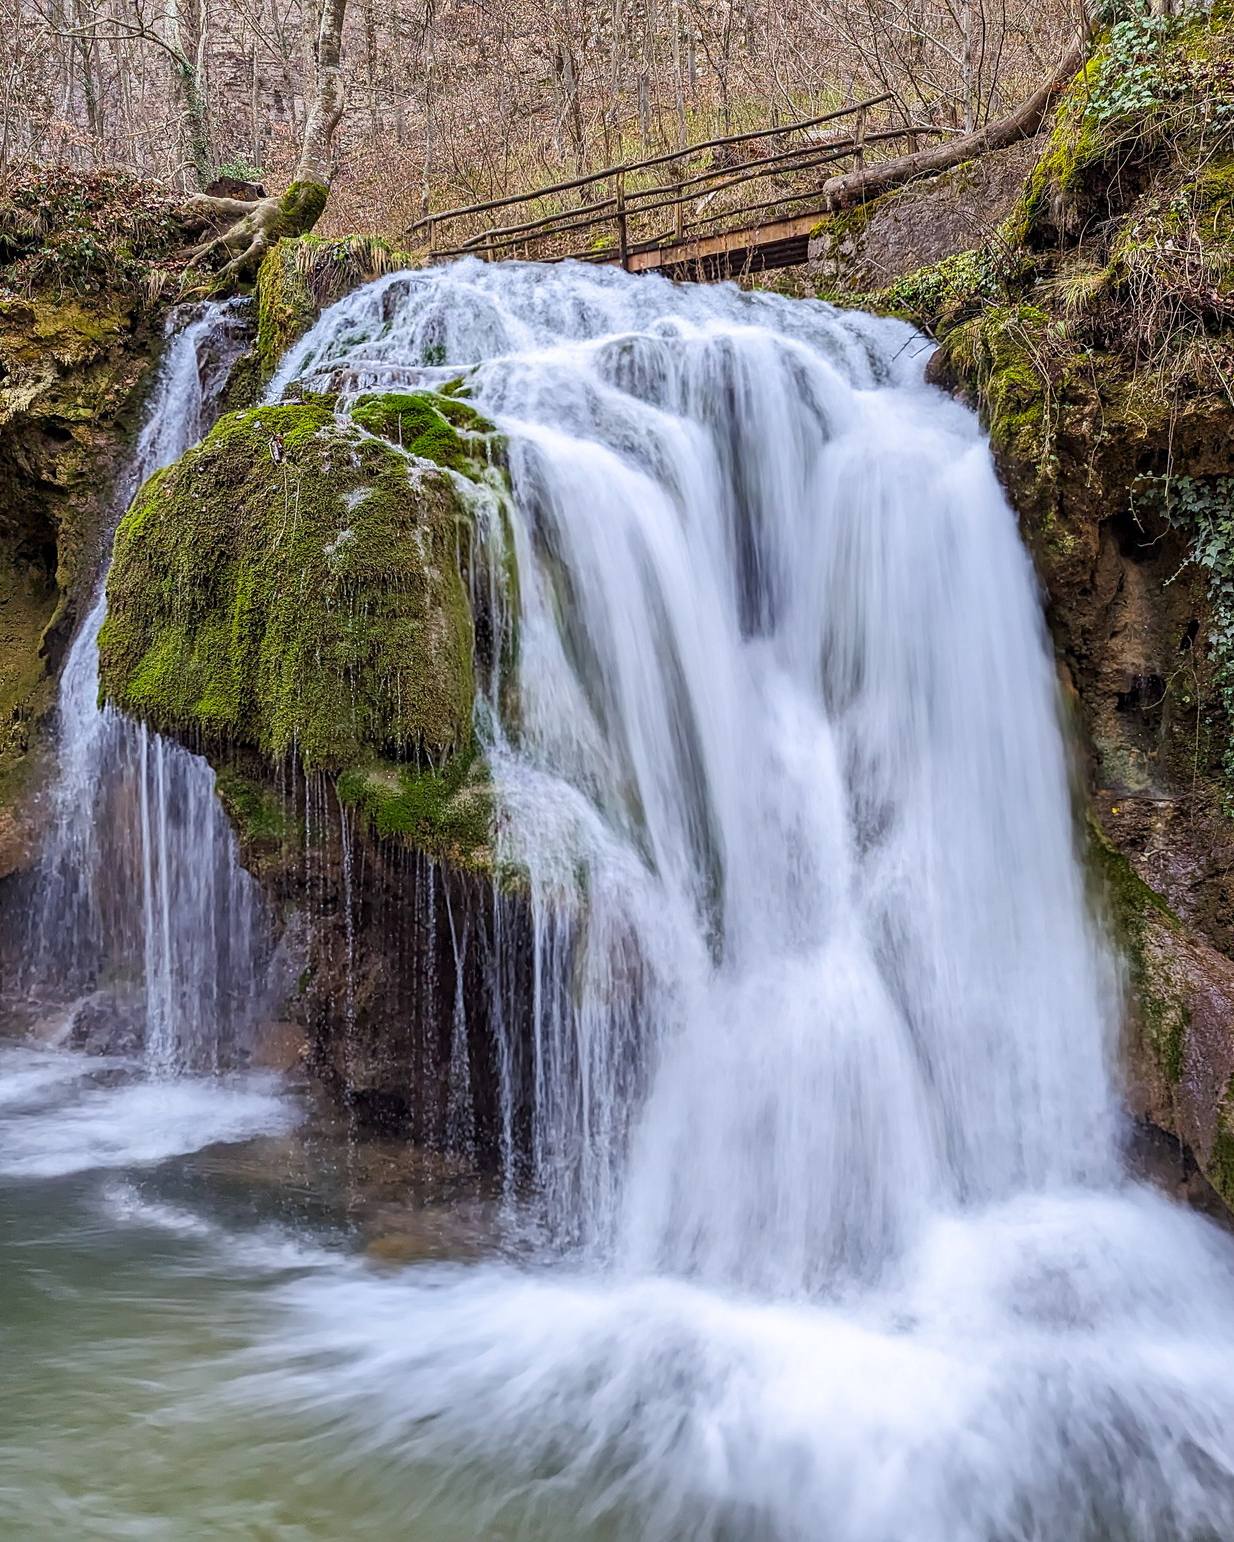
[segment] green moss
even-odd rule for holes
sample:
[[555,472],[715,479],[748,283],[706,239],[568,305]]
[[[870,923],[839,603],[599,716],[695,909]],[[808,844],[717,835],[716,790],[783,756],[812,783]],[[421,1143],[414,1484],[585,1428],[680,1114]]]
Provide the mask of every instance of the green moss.
[[1218,1107],[1218,1118],[1211,1151],[1204,1170],[1208,1179],[1227,1204],[1234,1208],[1234,1078],[1232,1078]]
[[1040,464],[1041,457],[1049,453],[1052,387],[1046,364],[1051,354],[1048,332],[1050,317],[1040,309],[1031,305],[988,304],[975,316],[950,328],[941,339],[942,371],[973,389],[995,449]]
[[864,232],[874,214],[893,194],[887,194],[867,202],[854,204],[823,217],[811,230],[811,238],[824,241],[832,252],[837,251],[847,242],[856,243]]
[[257,329],[256,350],[262,377],[269,380],[286,351],[311,327],[319,311],[319,304],[297,262],[298,241],[283,239],[274,244],[261,263],[256,282]]
[[416,469],[396,449],[337,422],[327,408],[310,403],[252,409],[223,418],[197,449],[147,483],[119,527],[109,585],[109,616],[100,640],[102,684],[106,696],[163,730],[216,743],[248,744],[273,761],[295,753],[307,768],[343,769],[376,758],[440,760],[471,741],[473,624],[463,571],[471,540],[470,516],[449,477]]
[[473,478],[479,477],[495,443],[493,428],[473,408],[463,401],[426,391],[410,393],[389,393],[362,397],[351,407],[351,420],[367,432],[382,437],[417,456],[434,461],[441,466]]
[[896,316],[932,333],[955,326],[998,296],[995,264],[990,251],[983,249],[958,253],[913,271],[883,289],[845,297],[845,303],[876,314]]
[[1130,968],[1130,984],[1138,1008],[1144,1043],[1168,1087],[1176,1087],[1182,1075],[1189,1016],[1187,1007],[1163,969],[1158,969],[1151,935],[1153,927],[1164,927],[1169,933],[1181,933],[1182,925],[1162,896],[1144,882],[1091,818],[1088,825],[1088,869],[1096,880],[1099,895]]
[[[145,290],[137,284],[137,269],[115,264],[105,251],[87,273],[70,272],[59,221],[69,217],[77,233],[109,206],[103,194],[108,187],[125,192],[132,180],[101,175],[96,185],[65,171],[54,189],[43,173],[9,183],[21,206],[15,209],[0,196],[0,870],[8,868],[18,847],[11,810],[33,793],[45,768],[41,726],[55,699],[51,668],[62,656],[110,511],[110,487],[157,349],[157,336],[147,322]],[[5,222],[20,217],[29,221],[21,237]],[[46,193],[46,206],[33,204],[34,193]],[[4,248],[3,229],[9,228],[13,243]],[[154,248],[137,243],[133,250],[152,254]]]
[[307,180],[292,182],[279,199],[280,215],[289,228],[288,234],[300,235],[312,229],[324,211],[327,202],[329,189],[326,185],[315,181]]
[[285,801],[263,782],[234,768],[219,771],[216,777],[216,791],[243,845],[250,847],[256,845],[282,848],[299,837],[302,828],[289,812]]
[[491,867],[492,794],[483,760],[472,745],[452,756],[441,770],[418,770],[382,761],[350,769],[338,777],[337,789],[341,802],[365,813],[380,837],[403,839],[457,866],[487,870]]
[[1059,227],[1059,211],[1073,200],[1086,175],[1102,163],[1106,142],[1090,110],[1091,96],[1100,79],[1104,59],[1099,52],[1080,69],[1057,113],[1045,149],[1031,173],[1022,196],[1004,224],[1002,237],[1010,247],[1032,245],[1048,221],[1050,231]]

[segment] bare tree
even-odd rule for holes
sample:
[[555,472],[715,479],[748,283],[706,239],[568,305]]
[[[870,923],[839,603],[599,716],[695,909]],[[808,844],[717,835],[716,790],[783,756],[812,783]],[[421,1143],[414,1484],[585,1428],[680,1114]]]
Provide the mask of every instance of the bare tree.
[[[344,16],[321,0],[0,0],[0,173],[32,161],[125,166],[182,192],[203,191],[220,171],[267,188],[317,188],[312,196],[271,203],[193,199],[205,241],[208,260],[246,272],[278,231],[309,227],[331,182],[326,228],[398,232],[429,211],[560,180],[563,167],[579,175],[622,158],[823,112],[843,101],[890,91],[902,126],[949,139],[977,131],[1027,97],[1065,51],[1081,0],[381,0],[367,0]],[[325,167],[305,155],[326,127]],[[330,31],[336,30],[337,69],[331,65]],[[346,83],[347,115],[337,118]]]
[[248,202],[204,193],[190,200],[189,211],[209,220],[220,217],[231,221],[227,228],[202,245],[193,256],[202,262],[224,254],[228,259],[219,277],[225,283],[252,277],[271,244],[283,237],[303,234],[316,224],[326,205],[332,174],[331,151],[345,100],[341,65],[343,29],[347,0],[323,0],[315,50],[316,87],[308,110],[295,176],[284,193]]

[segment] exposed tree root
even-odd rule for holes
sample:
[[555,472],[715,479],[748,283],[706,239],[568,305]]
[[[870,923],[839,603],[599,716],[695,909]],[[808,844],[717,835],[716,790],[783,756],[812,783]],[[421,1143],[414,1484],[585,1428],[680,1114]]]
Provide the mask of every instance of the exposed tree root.
[[214,279],[214,287],[223,289],[252,280],[266,252],[281,238],[301,235],[312,229],[325,207],[328,191],[326,184],[308,179],[292,183],[283,194],[250,201],[204,194],[193,195],[184,206],[185,226],[199,231],[213,228],[215,232],[187,255],[190,265],[212,268],[221,262]]
[[347,0],[325,0],[321,7],[316,55],[317,90],[310,106],[295,179],[282,194],[251,201],[201,193],[190,198],[183,209],[186,226],[199,232],[212,228],[215,233],[188,254],[189,265],[210,267],[223,262],[212,284],[216,292],[253,279],[266,252],[281,238],[303,235],[313,228],[324,210],[329,190],[332,141],[344,106],[340,64],[342,32]]

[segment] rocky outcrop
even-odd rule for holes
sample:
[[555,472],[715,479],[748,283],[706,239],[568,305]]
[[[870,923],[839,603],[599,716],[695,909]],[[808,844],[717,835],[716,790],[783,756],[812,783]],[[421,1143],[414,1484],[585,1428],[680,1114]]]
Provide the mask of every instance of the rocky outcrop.
[[1041,149],[1038,141],[1029,139],[964,163],[939,176],[917,181],[823,219],[810,237],[807,268],[818,292],[878,290],[925,266],[984,244],[1016,203],[1026,177]]
[[1227,1203],[1234,1203],[1234,884],[1234,753],[1234,287],[1234,6],[1220,1],[1173,17],[1131,10],[1106,33],[1058,109],[1053,126],[1013,205],[993,237],[860,297],[860,303],[913,318],[940,341],[930,375],[977,406],[1042,580],[1062,672],[1083,733],[1095,816],[1094,868],[1129,957],[1132,992],[1127,1078],[1133,1109],[1184,1140]]
[[496,998],[502,953],[496,931],[511,938],[521,923],[518,895],[505,893],[494,870],[491,794],[473,730],[476,669],[492,669],[493,624],[472,599],[490,592],[488,563],[504,568],[502,441],[460,395],[455,391],[369,395],[338,411],[328,398],[315,397],[228,413],[197,447],[145,485],[117,531],[100,652],[102,690],[123,709],[207,755],[218,771],[218,792],[239,836],[245,862],[278,904],[305,965],[291,1010],[307,1031],[310,1062],[321,1077],[365,1120],[441,1144],[492,1144],[485,1109],[495,1110],[495,1023],[511,1010]]
[[55,674],[99,561],[103,536],[110,524],[111,494],[159,341],[159,308],[148,279],[179,235],[171,207],[162,194],[120,173],[79,174],[53,167],[11,183],[0,201],[0,879],[24,861],[32,836],[32,800],[42,762],[42,726],[52,702]]

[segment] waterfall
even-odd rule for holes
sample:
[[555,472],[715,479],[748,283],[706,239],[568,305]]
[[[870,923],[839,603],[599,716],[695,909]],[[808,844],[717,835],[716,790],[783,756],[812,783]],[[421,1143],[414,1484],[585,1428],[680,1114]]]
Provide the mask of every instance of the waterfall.
[[529,1076],[534,1167],[556,1223],[646,1265],[777,1289],[810,1289],[848,1270],[874,1274],[933,1208],[1109,1178],[1116,1164],[1108,1054],[1118,1005],[1113,968],[1089,918],[1074,849],[1066,765],[1046,637],[1028,563],[973,417],[921,383],[923,343],[907,326],[737,291],[465,267],[431,279],[395,278],[337,306],[281,370],[358,389],[441,377],[418,361],[443,357],[509,439],[520,604],[516,706],[485,702],[506,858],[527,871],[536,926],[536,997]]
[[[215,1069],[261,1003],[255,964],[267,942],[257,886],[238,864],[235,840],[214,793],[214,775],[205,761],[99,703],[98,639],[106,614],[105,566],[88,612],[71,644],[59,687],[57,773],[48,796],[48,827],[32,882],[22,963],[26,994],[46,1010],[69,1006],[78,1034],[98,1047],[141,1049],[151,1070]],[[195,444],[216,416],[231,367],[249,339],[235,302],[179,309],[169,319],[164,353],[130,463],[115,493],[117,520],[144,480]]]
[[923,383],[927,342],[904,325],[727,286],[681,286],[606,269],[468,263],[380,280],[332,307],[282,364],[273,394],[295,379],[353,394],[457,379],[508,439],[517,570],[517,678],[478,712],[498,793],[502,858],[522,870],[532,917],[530,1030],[499,1044],[504,1128],[528,1127],[522,1179],[552,1241],[521,1266],[412,1271],[404,1280],[297,1285],[277,1353],[299,1367],[289,1395],[347,1414],[359,1439],[452,1474],[474,1499],[476,1535],[521,1534],[868,1542],[1160,1542],[1234,1535],[1234,1270],[1228,1241],[1124,1174],[1115,1061],[1119,974],[1084,899],[1053,669],[1032,573],[974,416]]

